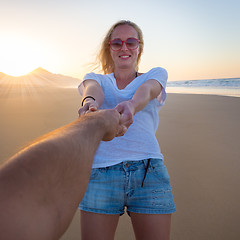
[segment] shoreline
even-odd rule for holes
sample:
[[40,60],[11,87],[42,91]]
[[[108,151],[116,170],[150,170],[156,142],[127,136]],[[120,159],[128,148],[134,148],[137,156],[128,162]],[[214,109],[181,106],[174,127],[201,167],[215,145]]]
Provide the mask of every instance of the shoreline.
[[188,87],[190,88],[184,87],[167,87],[166,90],[167,94],[172,94],[170,93],[179,94],[189,94],[206,95],[223,96],[236,97],[240,98],[240,89],[230,89],[212,88],[198,88]]

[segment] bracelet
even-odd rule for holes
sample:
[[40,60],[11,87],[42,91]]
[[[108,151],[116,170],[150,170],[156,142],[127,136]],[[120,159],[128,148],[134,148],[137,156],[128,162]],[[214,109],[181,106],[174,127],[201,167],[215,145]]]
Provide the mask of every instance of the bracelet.
[[90,98],[94,100],[95,101],[96,101],[94,97],[90,96],[86,96],[82,101],[82,107],[84,102],[87,98]]

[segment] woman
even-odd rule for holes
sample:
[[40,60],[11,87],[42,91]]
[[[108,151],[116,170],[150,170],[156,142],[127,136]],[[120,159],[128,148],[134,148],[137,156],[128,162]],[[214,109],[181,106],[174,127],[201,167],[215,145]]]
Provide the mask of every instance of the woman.
[[113,239],[120,215],[124,213],[125,206],[131,219],[136,239],[169,239],[171,219],[171,214],[175,211],[175,207],[168,175],[158,143],[155,136],[158,125],[158,111],[165,101],[166,95],[165,89],[167,78],[167,72],[162,68],[154,68],[143,74],[138,72],[138,67],[143,49],[143,34],[137,25],[129,21],[120,21],[111,28],[104,39],[99,56],[104,75],[92,73],[86,75],[79,87],[79,92],[83,97],[82,106],[79,110],[80,115],[102,108],[106,109],[115,108],[121,113],[121,121],[125,128],[123,132],[119,133],[120,137],[116,138],[109,142],[101,142],[94,159],[90,182],[86,193],[79,207],[81,211],[81,225],[82,239]]

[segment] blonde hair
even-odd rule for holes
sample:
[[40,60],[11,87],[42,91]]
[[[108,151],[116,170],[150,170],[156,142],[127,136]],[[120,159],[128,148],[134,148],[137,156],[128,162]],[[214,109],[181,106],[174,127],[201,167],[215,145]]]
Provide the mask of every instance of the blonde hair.
[[127,25],[131,26],[137,31],[139,40],[139,52],[136,65],[136,70],[138,70],[139,65],[142,53],[143,53],[143,45],[144,47],[143,35],[141,29],[134,23],[130,21],[122,20],[113,25],[109,30],[106,35],[103,41],[99,52],[97,56],[97,64],[101,69],[104,74],[108,74],[114,72],[114,63],[111,56],[110,51],[110,44],[111,36],[116,27],[123,25]]

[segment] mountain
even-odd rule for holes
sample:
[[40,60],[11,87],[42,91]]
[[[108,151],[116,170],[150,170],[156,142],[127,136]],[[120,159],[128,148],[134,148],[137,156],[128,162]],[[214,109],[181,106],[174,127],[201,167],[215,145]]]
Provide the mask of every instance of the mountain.
[[7,75],[1,72],[0,73],[0,81],[1,79],[2,78],[6,76]]
[[50,72],[40,67],[31,72],[33,74],[43,74],[41,75],[46,74],[52,74]]
[[40,67],[33,71],[28,74],[22,76],[16,77],[11,76],[0,72],[0,86],[9,86],[7,85],[16,86],[20,86],[25,87],[23,86],[34,87],[42,86],[45,87],[58,87],[62,88],[71,87],[77,87],[81,81],[80,79],[74,78],[72,77],[59,74],[55,74],[48,71]]

